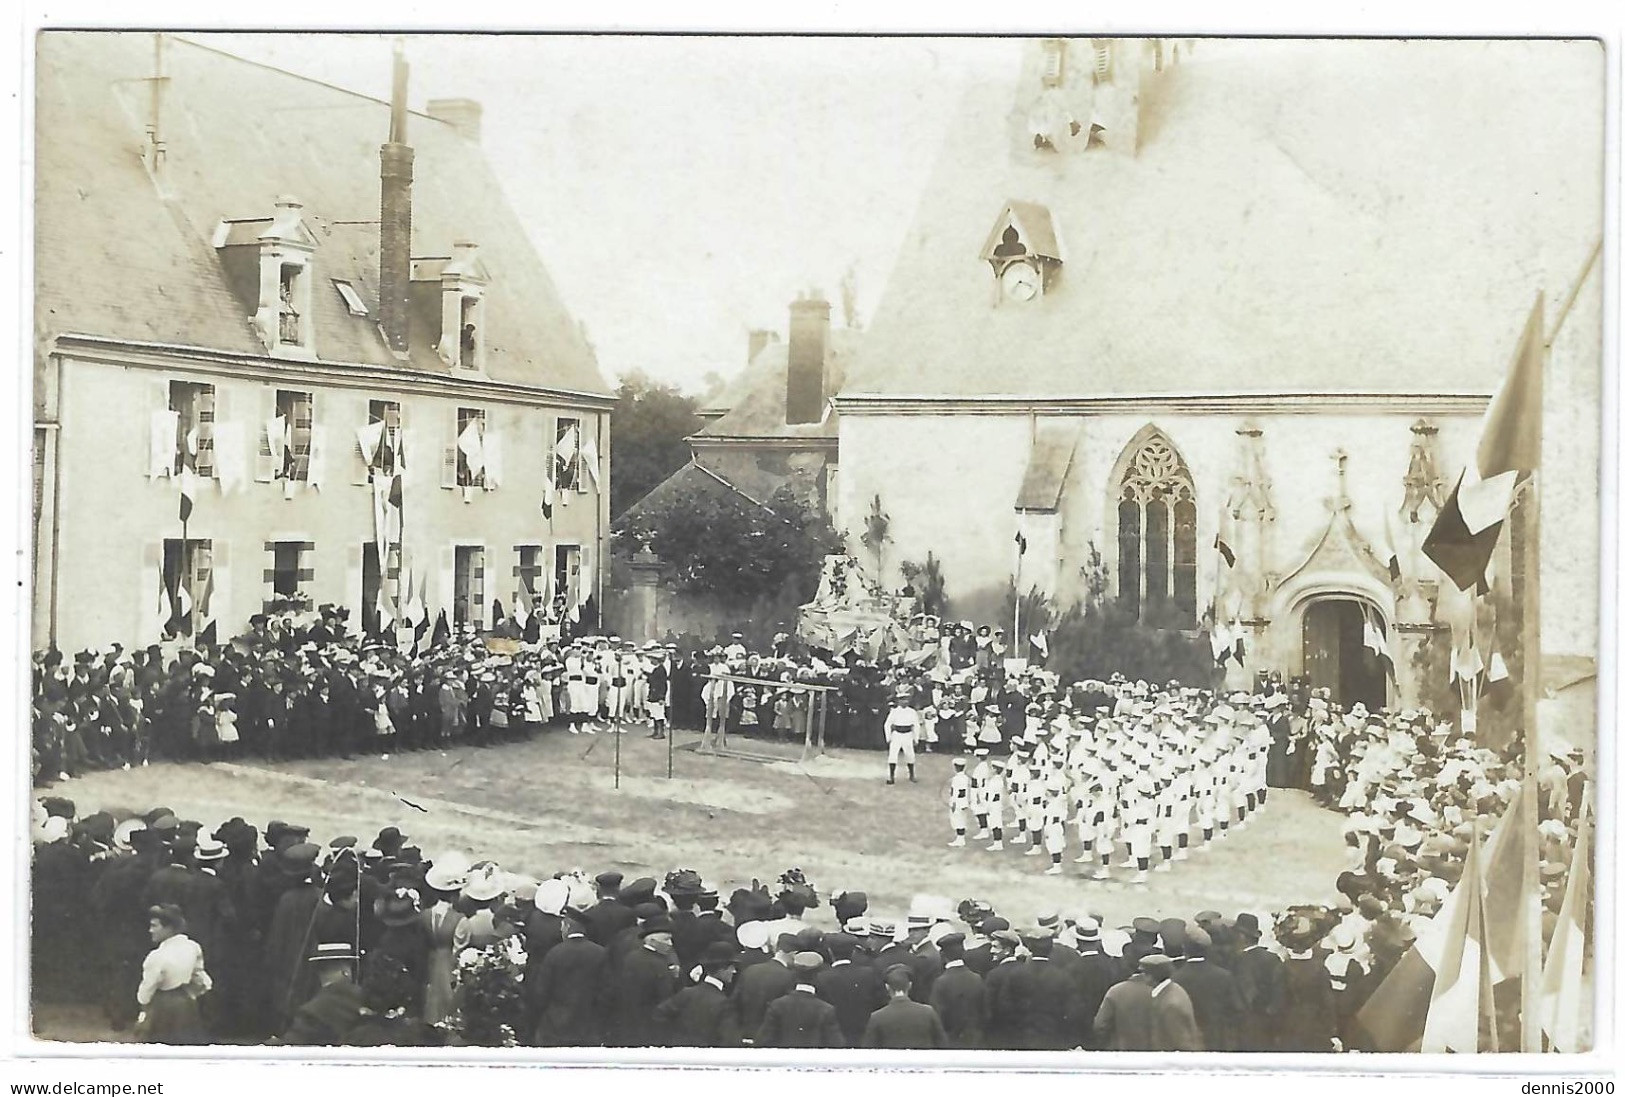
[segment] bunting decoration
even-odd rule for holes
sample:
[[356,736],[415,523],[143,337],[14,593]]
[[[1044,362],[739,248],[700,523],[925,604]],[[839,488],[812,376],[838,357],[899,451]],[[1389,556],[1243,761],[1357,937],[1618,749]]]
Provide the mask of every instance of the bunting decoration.
[[595,490],[599,489],[599,467],[600,460],[595,439],[588,437],[583,442],[580,448],[580,456],[581,462],[592,482]]

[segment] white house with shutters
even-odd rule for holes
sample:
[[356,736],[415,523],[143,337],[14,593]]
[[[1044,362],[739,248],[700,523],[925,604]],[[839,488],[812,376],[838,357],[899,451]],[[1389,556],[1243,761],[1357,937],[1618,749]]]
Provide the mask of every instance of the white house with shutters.
[[567,614],[599,592],[608,518],[610,393],[588,345],[480,154],[478,105],[465,100],[432,101],[425,115],[256,64],[171,35],[48,32],[39,37],[34,476],[34,644],[70,650],[116,642],[142,645],[199,631],[211,620],[224,639],[273,602],[291,598],[350,607],[352,627],[372,627],[415,602],[455,623],[488,626],[495,601],[510,611],[519,600]]

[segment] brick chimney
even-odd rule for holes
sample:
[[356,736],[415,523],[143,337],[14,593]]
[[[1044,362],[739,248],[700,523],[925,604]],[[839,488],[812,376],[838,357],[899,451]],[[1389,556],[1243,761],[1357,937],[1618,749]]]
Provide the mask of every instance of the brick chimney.
[[414,151],[406,142],[406,103],[408,68],[402,49],[397,45],[394,61],[389,140],[380,148],[381,180],[380,228],[379,323],[389,347],[399,355],[408,352],[408,331],[412,210],[411,203]]
[[767,329],[751,329],[748,334],[748,345],[747,364],[754,362],[762,350],[772,343],[776,343],[779,339],[777,332]]
[[791,424],[808,424],[823,420],[826,399],[825,386],[825,367],[830,326],[830,303],[819,295],[809,295],[791,303],[787,355],[786,423]]
[[481,134],[482,106],[478,101],[465,98],[429,99],[426,109],[430,116],[453,127],[463,139],[475,144],[479,143]]

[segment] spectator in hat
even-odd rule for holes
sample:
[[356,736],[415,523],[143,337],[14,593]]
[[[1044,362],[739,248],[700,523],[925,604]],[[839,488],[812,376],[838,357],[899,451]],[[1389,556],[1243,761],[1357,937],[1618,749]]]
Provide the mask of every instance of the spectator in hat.
[[355,966],[359,958],[354,946],[340,941],[317,944],[306,961],[312,970],[317,989],[312,997],[298,1006],[282,1039],[282,1043],[301,1046],[328,1046],[347,1044],[351,1033],[363,1019],[365,1007],[361,991],[355,984]]
[[735,970],[737,949],[723,941],[716,941],[706,946],[699,959],[702,977],[696,984],[682,988],[655,1008],[655,1021],[662,1034],[664,1046],[729,1048],[741,1046],[737,1010],[727,991]]
[[609,961],[609,1042],[612,1046],[633,1047],[659,1046],[661,1034],[654,1015],[657,1008],[678,990],[678,968],[671,942],[671,924],[660,905],[650,904],[655,912],[642,919],[637,931],[641,943],[617,961]]
[[985,1003],[985,1034],[989,1047],[1020,1047],[1025,1037],[1019,1025],[1023,1014],[1022,1004],[1014,998],[1013,989],[1019,985],[1019,972],[1026,962],[1021,937],[1009,928],[1002,928],[991,932],[993,965],[983,976]]
[[1242,946],[1236,957],[1234,969],[1237,987],[1243,1006],[1242,1021],[1237,1034],[1237,1051],[1270,1051],[1275,1049],[1278,1019],[1285,1005],[1284,970],[1281,958],[1261,943],[1262,932],[1256,916],[1246,911],[1237,915],[1234,921],[1234,931]]
[[938,1013],[948,1039],[948,1046],[962,1049],[981,1047],[986,1017],[986,1005],[982,977],[966,965],[964,946],[966,937],[959,933],[949,933],[938,940],[938,947],[944,966],[932,988],[930,1004]]
[[424,874],[425,889],[420,901],[423,908],[420,915],[427,947],[424,990],[422,1000],[422,1019],[428,1024],[437,1024],[451,1013],[453,1006],[452,984],[455,967],[455,940],[465,914],[455,906],[469,874],[466,860],[457,854],[449,852],[437,855]]
[[147,880],[163,863],[164,851],[156,836],[138,819],[133,826],[120,826],[134,852],[110,863],[90,889],[89,906],[105,930],[98,937],[103,947],[104,992],[102,999],[105,1014],[115,1031],[125,1030],[136,1018],[135,990],[139,984],[142,962],[151,944],[141,899]]
[[143,1042],[190,1045],[207,1043],[208,1039],[196,1000],[211,989],[212,983],[205,968],[202,949],[187,935],[185,917],[179,907],[173,904],[152,906],[148,912],[148,932],[154,947],[143,962],[141,980],[136,992],[136,1001],[140,1010],[136,1025],[137,1036]]
[[531,1044],[544,1047],[581,1047],[602,1046],[605,1036],[605,1017],[608,995],[606,984],[606,950],[589,938],[581,922],[572,916],[564,922],[564,940],[549,950],[537,973],[535,987],[527,987],[527,996],[531,997],[537,1017],[536,1027],[531,1036]]
[[1084,1035],[1079,1023],[1076,983],[1067,969],[1053,960],[1054,934],[1046,928],[1040,927],[1021,934],[1022,947],[1029,953],[1029,961],[1016,967],[1010,979],[1006,999],[1015,1012],[1014,1027],[1023,1037],[1021,1046],[1031,1050],[1066,1050],[1080,1046]]
[[[739,974],[733,988],[733,999],[737,1006],[743,1039],[753,1042],[765,1019],[769,1005],[795,987],[797,978],[791,967],[796,950],[795,935],[782,932],[771,942],[774,954],[771,960],[744,968]],[[741,929],[740,934],[742,943],[747,933]]]
[[1096,1049],[1094,1021],[1106,993],[1120,978],[1119,960],[1107,954],[1104,945],[1100,921],[1091,915],[1079,919],[1075,926],[1075,937],[1079,958],[1072,974],[1078,989],[1076,1008],[1079,1029],[1083,1035],[1083,1047]]
[[349,1030],[344,1042],[349,1046],[373,1047],[378,1046],[413,1047],[439,1046],[442,1042],[436,1029],[422,1022],[413,1006],[421,991],[421,981],[389,951],[369,953],[364,963],[362,986],[363,1011],[359,1022]]
[[1096,1040],[1104,1049],[1120,1051],[1201,1051],[1202,1045],[1188,996],[1171,978],[1174,961],[1160,952],[1142,956],[1137,973],[1113,987],[1106,994],[1095,1022]]
[[858,940],[844,933],[826,935],[823,940],[832,960],[828,967],[817,974],[816,985],[819,997],[833,1005],[847,1046],[859,1046],[871,1014],[886,1003],[887,994],[881,973],[872,965],[854,963],[853,958],[858,949]]
[[754,1039],[754,1046],[781,1048],[834,1048],[844,1046],[844,1037],[838,1022],[835,1007],[817,996],[815,978],[824,961],[816,952],[798,952],[792,957],[793,987],[769,1004]]
[[870,1016],[862,1038],[862,1047],[876,1049],[936,1049],[949,1047],[949,1041],[940,1017],[934,1007],[911,1000],[910,996],[912,977],[906,965],[895,965],[884,974],[885,984],[890,1001]]
[[624,878],[621,873],[611,870],[600,874],[593,880],[599,901],[581,913],[581,921],[589,937],[597,944],[607,947],[610,941],[621,931],[635,925],[636,917],[632,907],[621,900],[621,886]]
[[1338,1030],[1336,1004],[1330,976],[1324,963],[1314,950],[1319,935],[1311,920],[1302,914],[1288,917],[1277,930],[1277,939],[1288,950],[1282,973],[1283,1009],[1277,1024],[1277,1050],[1285,1052],[1325,1052],[1333,1050]]
[[1183,945],[1185,961],[1175,967],[1172,978],[1187,992],[1204,1047],[1211,1051],[1231,1051],[1236,1049],[1237,1037],[1245,1009],[1235,978],[1230,972],[1210,960],[1209,951],[1213,940],[1204,928],[1199,925],[1186,929]]

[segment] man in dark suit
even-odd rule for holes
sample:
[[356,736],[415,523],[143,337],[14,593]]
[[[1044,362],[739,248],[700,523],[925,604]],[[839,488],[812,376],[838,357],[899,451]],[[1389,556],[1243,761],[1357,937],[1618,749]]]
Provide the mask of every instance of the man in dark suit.
[[885,1004],[887,995],[881,974],[872,966],[853,963],[853,958],[858,942],[849,935],[839,933],[824,936],[823,941],[833,959],[830,967],[819,972],[816,981],[818,996],[835,1007],[839,1023],[848,1046],[859,1046],[871,1014]]
[[1175,967],[1172,977],[1187,993],[1205,1050],[1230,1051],[1236,1050],[1239,1030],[1245,1014],[1245,1008],[1233,974],[1208,959],[1212,937],[1198,924],[1187,931],[1184,944],[1185,962]]
[[1022,1011],[1012,992],[1017,974],[1026,963],[1016,955],[1021,943],[1021,937],[1010,929],[997,930],[993,936],[996,964],[983,976],[985,1025],[984,1032],[986,1047],[993,1049],[1016,1049],[1022,1047],[1023,1034],[1020,1026]]
[[790,968],[795,948],[794,934],[781,934],[775,944],[775,954],[771,959],[745,967],[739,974],[733,989],[733,999],[737,1007],[742,1035],[747,1042],[753,1042],[771,1003],[791,990],[796,984],[796,976]]
[[655,1017],[656,1008],[677,991],[678,975],[674,951],[671,946],[670,923],[663,917],[649,919],[640,929],[641,945],[623,956],[609,974],[613,989],[610,1019],[611,1043],[616,1046],[631,1047],[659,1046],[659,1035]]
[[967,966],[964,957],[964,935],[952,932],[939,940],[938,948],[944,962],[944,969],[933,986],[930,1004],[937,1012],[948,1038],[948,1046],[956,1048],[976,1048],[982,1045],[986,1006],[981,976]]
[[741,1042],[737,1010],[725,990],[732,973],[736,951],[730,944],[718,941],[708,946],[698,960],[703,973],[699,983],[682,989],[655,1008],[655,1018],[663,1033],[663,1044],[674,1047],[739,1047]]
[[1256,916],[1245,912],[1235,916],[1234,931],[1244,945],[1236,958],[1234,971],[1244,1011],[1236,1050],[1251,1051],[1273,1051],[1276,1047],[1276,1029],[1284,1003],[1284,973],[1282,960],[1274,953],[1260,944],[1261,932]]
[[910,996],[912,977],[906,965],[895,965],[885,973],[885,982],[891,1000],[870,1017],[861,1042],[864,1048],[887,1049],[936,1049],[949,1047],[949,1040],[937,1011],[930,1006],[913,1001]]
[[1122,958],[1127,969],[1131,973],[1136,971],[1139,961],[1142,957],[1154,952],[1164,951],[1159,939],[1162,924],[1155,919],[1146,916],[1133,919],[1131,940],[1124,948]]
[[568,886],[563,880],[542,881],[533,900],[534,909],[526,915],[524,929],[526,960],[521,989],[524,1006],[521,1031],[527,1036],[534,1032],[540,1013],[535,994],[540,984],[540,970],[549,952],[564,941],[565,920],[563,911],[568,899]]
[[833,1006],[817,996],[815,981],[817,972],[822,966],[822,958],[816,953],[802,952],[795,955],[792,961],[795,983],[791,991],[771,1002],[755,1037],[754,1046],[784,1048],[834,1048],[844,1046],[844,1038]]
[[617,933],[636,923],[636,918],[633,909],[620,901],[622,874],[614,871],[607,871],[594,878],[599,901],[581,913],[581,921],[587,936],[596,944],[607,946]]
[[1066,1050],[1082,1045],[1083,1034],[1078,1022],[1076,1003],[1077,988],[1069,972],[1052,960],[1053,939],[1047,930],[1040,929],[1022,935],[1022,942],[1030,954],[1030,961],[1014,968],[1003,997],[1004,1007],[1010,1014],[1009,1024],[1020,1037],[1020,1046],[1032,1050]]
[[1077,1016],[1084,1035],[1084,1048],[1098,1049],[1094,1034],[1094,1020],[1108,990],[1119,981],[1122,971],[1117,960],[1105,953],[1102,942],[1099,921],[1091,916],[1079,921],[1076,926],[1079,960],[1071,974],[1078,992],[1076,1003]]
[[572,918],[565,922],[563,941],[549,950],[538,972],[532,998],[538,1021],[531,1042],[536,1046],[567,1047],[598,1046],[604,1043],[604,1022],[606,953],[603,947],[587,937],[583,926]]

